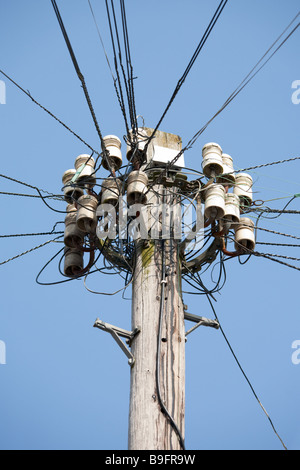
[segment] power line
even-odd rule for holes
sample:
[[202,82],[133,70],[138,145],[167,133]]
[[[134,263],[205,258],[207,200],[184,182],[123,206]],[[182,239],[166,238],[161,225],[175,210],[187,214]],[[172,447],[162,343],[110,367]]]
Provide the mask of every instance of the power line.
[[[66,212],[67,211],[62,211],[51,207],[46,200],[47,197],[53,197],[56,199],[55,195],[48,192],[37,187],[21,181],[11,177],[1,174],[0,173],[0,177],[28,187],[38,192],[39,197],[48,208],[55,212],[65,214]],[[44,196],[43,197],[42,192],[48,194],[48,196]],[[60,199],[63,200],[63,198]]]
[[[103,51],[112,77],[114,87],[123,117],[124,117],[125,125],[128,134],[129,130],[129,125],[128,127],[126,112],[124,102],[123,93],[120,84],[120,78],[118,72],[117,73],[117,79],[114,75],[108,56],[101,33],[99,28],[93,8],[90,0],[88,0],[89,5],[93,18],[94,22]],[[120,87],[120,92],[117,85],[117,84],[118,83]]]
[[294,239],[299,240],[300,240],[300,237],[295,236],[293,235],[280,232],[269,229],[256,226],[255,229],[278,235]]
[[131,121],[133,133],[136,134],[137,132],[137,120],[135,100],[134,85],[133,69],[131,57],[129,38],[126,13],[125,4],[124,0],[120,0],[121,13],[123,33],[124,39],[124,44],[126,60],[127,70],[127,80],[129,92],[129,98],[131,114]]
[[37,236],[54,235],[59,234],[61,235],[65,233],[62,231],[54,231],[52,232],[46,232],[34,233],[18,234],[0,235],[0,238],[5,238],[22,237]]
[[[123,34],[124,46],[126,61],[127,77],[123,63],[121,43],[118,27],[116,13],[113,0],[111,0],[112,20],[111,17],[110,10],[108,5],[108,1],[106,0],[106,9],[114,58],[115,69],[117,78],[115,81],[115,88],[125,123],[127,134],[129,137],[130,131],[128,121],[121,80],[118,65],[119,62],[121,69],[126,92],[129,117],[133,134],[136,135],[137,129],[137,119],[136,114],[133,81],[133,70],[130,49],[126,15],[125,4],[120,0],[121,17]],[[118,89],[116,85],[118,82]],[[114,26],[114,32],[113,29],[113,24]]]
[[94,22],[95,26],[97,30],[98,36],[102,46],[104,54],[106,58],[107,63],[112,76],[113,81],[115,82],[115,77],[113,73],[111,65],[107,54],[102,36],[98,25],[94,11],[90,0],[88,0],[89,5]]
[[278,263],[295,270],[300,271],[300,268],[296,266],[290,264],[279,259],[274,258],[276,257],[280,257],[281,256],[283,258],[298,261],[300,260],[297,258],[289,257],[281,255],[277,255],[262,253],[254,251],[250,253],[254,255],[254,256],[261,257],[265,258]]
[[0,266],[1,266],[21,257],[25,255],[41,248],[51,243],[55,242],[64,236],[62,235],[59,236],[53,239],[49,240],[44,243],[30,249],[24,252],[6,260],[2,262],[0,262]]
[[249,168],[239,169],[238,172],[240,172],[249,171],[266,167],[271,166],[272,166],[289,162],[296,161],[300,159],[300,156],[296,156],[298,157],[294,157],[287,159],[285,159],[278,161],[271,162],[254,166],[248,167]]
[[99,156],[99,152],[95,150],[83,139],[69,127],[62,121],[50,111],[42,105],[35,99],[33,98],[31,94],[27,91],[15,81],[3,71],[1,70],[0,69],[0,73],[4,76],[13,84],[27,96],[31,99],[34,104],[35,104],[48,114],[67,130],[69,132],[74,136],[92,151]]
[[288,247],[300,247],[300,244],[289,244],[281,243],[265,242],[258,242],[257,240],[256,244],[259,245],[275,246]]
[[[300,24],[299,22],[288,35],[284,39],[274,51],[258,69],[257,68],[263,60],[277,43],[285,33],[296,20],[300,14],[300,11],[298,13],[289,25],[285,29],[262,57],[253,68],[236,89],[229,97],[222,106],[212,118],[200,129],[188,143],[182,151],[182,153],[192,147],[196,141],[200,136],[206,129],[211,122],[226,108],[233,100],[253,79],[265,66],[271,59],[280,49],[285,43],[296,31]],[[181,154],[177,157],[175,157],[174,162],[170,162],[173,164],[175,163]]]
[[200,53],[206,42],[214,27],[220,16],[228,1],[229,0],[221,0],[221,1],[209,24],[194,53],[189,63],[180,79],[179,79],[174,91],[168,104],[160,119],[153,132],[146,146],[146,150],[149,144],[149,143],[154,137],[158,129],[165,117],[175,99],[181,88],[192,68]]
[[[35,186],[28,184],[30,183],[23,182],[15,178],[2,174],[0,174],[0,177],[11,181],[22,185],[34,190],[38,191],[40,193],[42,192],[48,194],[48,196],[55,197],[55,195],[46,191],[42,189],[40,189]],[[37,196],[40,197],[42,196]]]
[[56,0],[51,0],[58,22],[65,41],[77,75],[81,83],[87,103],[95,125],[101,143],[102,151],[105,151],[105,145],[101,131],[97,120],[93,106],[86,84],[85,79],[80,69],[74,52],[72,47],[67,33],[61,16],[57,5]]
[[[181,151],[172,160],[167,166],[167,169],[172,167],[174,165],[184,152],[192,148],[192,147],[209,125],[233,100],[253,79],[265,66],[271,59],[280,49],[286,42],[296,31],[300,24],[299,22],[293,29],[283,40],[279,45],[260,67],[257,69],[263,60],[274,47],[291,26],[296,20],[300,14],[300,11],[297,14],[272,45],[268,49],[266,52],[252,69],[242,81],[221,107],[205,125],[198,131]],[[157,181],[163,175],[166,170],[162,171],[162,175],[157,178]],[[254,169],[259,166],[251,168]],[[263,167],[263,165],[258,167]],[[298,157],[294,159],[300,158]]]
[[[129,128],[124,97],[120,75],[118,67],[118,62],[113,30],[108,1],[106,0],[106,9],[109,26],[112,46],[114,55],[114,59],[115,69],[117,77],[115,84],[118,83],[119,89],[116,88],[118,99],[119,97],[119,102],[124,119],[125,124],[126,128],[127,134],[129,133]],[[122,62],[122,58],[121,49],[118,30],[114,8],[113,0],[111,2],[112,10],[115,29],[116,38],[118,46],[119,51],[118,55],[121,68],[125,85],[127,97],[128,97],[128,89],[126,81],[125,73],[124,68]]]
[[[24,194],[20,193],[16,193],[0,191],[0,194],[3,195],[11,196],[22,197],[35,198],[40,199],[40,196],[38,195]],[[49,196],[44,196],[44,199],[48,198],[49,199],[53,199],[61,201],[64,200],[64,197],[60,195],[47,195]]]
[[262,404],[249,379],[240,363],[230,343],[222,327],[208,292],[206,295],[211,307],[214,314],[216,320],[219,324],[220,326],[220,330],[233,356],[239,368],[247,382],[255,398],[265,414],[274,432],[280,441],[285,450],[287,450],[287,448],[283,441],[279,435],[268,413],[265,408]]

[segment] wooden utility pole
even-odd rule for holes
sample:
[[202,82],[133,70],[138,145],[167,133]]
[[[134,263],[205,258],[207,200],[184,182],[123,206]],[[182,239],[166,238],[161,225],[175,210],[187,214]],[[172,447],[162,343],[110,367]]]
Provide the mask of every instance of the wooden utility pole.
[[[164,223],[169,223],[170,215],[167,208],[167,214],[160,219],[161,230],[158,239],[140,240],[136,242],[136,258],[133,282],[132,311],[132,330],[139,328],[140,332],[132,341],[131,350],[135,360],[131,373],[129,428],[129,450],[179,450],[183,448],[185,408],[185,336],[184,313],[181,291],[181,263],[179,249],[180,241],[175,238],[172,228],[169,236],[163,235]],[[154,187],[148,198],[148,206],[155,200],[171,210],[176,201],[175,190],[160,184]],[[179,136],[159,132],[154,141],[156,148],[170,148],[177,151],[182,150]]]

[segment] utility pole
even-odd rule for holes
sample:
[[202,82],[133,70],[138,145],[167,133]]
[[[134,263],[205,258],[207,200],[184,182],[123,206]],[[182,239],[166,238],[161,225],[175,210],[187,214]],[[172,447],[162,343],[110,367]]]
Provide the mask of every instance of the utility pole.
[[[183,447],[185,414],[185,338],[184,309],[181,291],[181,273],[180,240],[176,239],[172,225],[172,209],[177,200],[174,188],[169,189],[162,185],[156,185],[148,198],[150,205],[155,201],[162,210],[160,222],[159,239],[139,240],[136,244],[136,259],[132,291],[132,329],[139,328],[140,332],[132,342],[131,350],[135,360],[131,372],[129,427],[129,450],[179,450]],[[159,132],[153,142],[153,148],[159,153],[155,155],[160,159],[159,151],[173,150],[178,153],[181,149],[180,139],[175,135]]]
[[[196,179],[188,181],[184,166],[180,136],[158,131],[153,135],[153,129],[141,128],[136,130],[134,136],[128,136],[127,158],[129,162],[124,173],[116,176],[122,165],[121,140],[111,135],[104,137],[103,168],[110,172],[110,176],[101,182],[101,191],[98,195],[93,189],[97,183],[94,158],[88,155],[81,155],[75,159],[75,169],[66,171],[63,177],[65,199],[68,201],[64,240],[65,244],[64,271],[66,276],[78,278],[88,274],[95,261],[95,253],[97,249],[108,264],[131,277],[132,293],[132,326],[130,332],[97,319],[94,326],[110,333],[127,357],[131,369],[128,444],[130,450],[184,450],[185,420],[185,343],[187,335],[202,325],[218,329],[218,322],[186,312],[182,297],[182,278],[199,272],[203,266],[214,262],[218,253],[231,257],[249,253],[255,249],[254,224],[252,220],[240,217],[252,204],[252,178],[244,173],[234,174],[231,156],[223,153],[221,147],[215,143],[208,143],[203,148],[202,175]],[[194,255],[185,258],[185,250],[191,241],[201,239],[201,231],[212,242],[203,249],[198,245]],[[188,223],[181,218],[192,205],[196,210],[196,222]],[[227,247],[229,230],[235,230],[234,251],[229,251]],[[185,320],[197,323],[189,330],[185,332]],[[89,253],[89,261],[84,268],[84,253]],[[123,200],[126,195],[126,202],[125,217],[123,209]],[[210,292],[202,285],[204,293]],[[186,209],[184,205],[185,198],[188,202]]]

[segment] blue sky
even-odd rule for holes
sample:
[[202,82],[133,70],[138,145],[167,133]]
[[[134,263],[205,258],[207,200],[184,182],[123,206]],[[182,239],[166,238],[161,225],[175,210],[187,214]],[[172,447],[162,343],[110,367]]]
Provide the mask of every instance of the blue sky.
[[[88,292],[80,281],[51,286],[38,286],[35,281],[37,273],[59,248],[53,243],[0,267],[1,281],[0,338],[6,345],[6,365],[0,365],[0,449],[126,449],[129,399],[129,368],[125,357],[109,335],[93,328],[96,317],[130,330],[130,302],[120,296],[97,296]],[[237,356],[280,435],[289,449],[300,449],[299,404],[300,366],[292,363],[292,343],[300,338],[297,271],[263,258],[254,257],[243,267],[236,258],[227,263],[227,281],[214,307]],[[230,0],[164,121],[160,130],[181,135],[184,144],[208,121],[298,12],[299,4],[296,0]],[[188,339],[186,346],[186,449],[282,449],[281,445],[235,362],[220,332],[198,328]],[[299,130],[300,106],[292,102],[292,83],[299,79],[299,28],[261,72],[208,128],[185,157],[187,167],[201,170],[201,149],[206,142],[217,142],[233,157],[235,168],[243,168],[299,156]],[[0,5],[1,68],[91,145],[99,150],[99,142],[79,83],[59,29],[50,1],[1,0]],[[159,1],[144,2],[128,0],[126,4],[135,84],[137,113],[142,115],[148,128],[156,125],[218,4],[213,0]],[[6,86],[6,104],[0,105],[0,133],[1,173],[57,194],[61,191],[61,176],[87,148],[0,75]],[[103,135],[112,134],[123,137],[125,129],[110,75],[89,8],[87,0],[59,0],[58,4],[81,69],[85,77]],[[38,199],[1,195],[1,235],[51,231],[55,223],[63,220],[63,215],[51,211]],[[299,190],[299,161],[254,170],[255,196],[278,210]],[[1,262],[46,241],[50,237],[1,238]],[[263,221],[264,228],[299,236],[299,215],[283,216],[272,221]],[[111,62],[112,56],[104,0],[94,0],[92,4]],[[122,287],[122,279],[98,274],[89,280],[91,289],[113,291]],[[191,313],[213,317],[206,297],[186,295],[184,299]],[[0,191],[33,194],[28,188],[0,178]],[[262,247],[260,251],[297,257],[299,248]],[[44,273],[43,282],[61,281],[56,262]],[[260,241],[291,243],[291,239],[273,234],[259,233]],[[299,210],[298,198],[288,208]],[[56,201],[55,206],[64,211],[64,205]],[[211,270],[205,278],[211,286]]]

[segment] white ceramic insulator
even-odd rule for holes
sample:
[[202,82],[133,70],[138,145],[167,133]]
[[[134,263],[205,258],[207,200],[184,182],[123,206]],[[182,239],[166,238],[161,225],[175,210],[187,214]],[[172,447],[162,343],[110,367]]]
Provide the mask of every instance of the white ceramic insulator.
[[227,154],[222,154],[223,172],[217,179],[217,182],[224,185],[225,186],[231,187],[234,185],[235,181],[235,175],[233,165],[233,160],[231,156]]
[[[137,143],[137,147],[136,147],[139,153],[144,151],[148,138],[148,136],[146,132],[141,128],[138,129]],[[127,144],[127,158],[130,162],[133,156],[133,151],[131,146]],[[128,140],[134,142],[134,139],[132,130],[130,130],[129,133]]]
[[80,230],[86,233],[94,233],[97,225],[97,219],[96,212],[98,204],[98,200],[95,196],[89,195],[84,195],[78,200],[77,221],[77,225]]
[[224,218],[225,212],[225,190],[223,186],[218,184],[212,184],[206,189],[205,194],[205,218],[212,220],[219,220]]
[[84,163],[85,165],[81,172],[76,181],[77,182],[81,184],[85,184],[90,188],[91,188],[96,184],[95,167],[95,160],[91,156],[86,154],[82,154],[77,157],[75,161],[75,168],[77,172]]
[[232,222],[232,227],[235,227],[235,224],[239,222],[240,218],[240,204],[239,197],[232,193],[227,193],[225,196],[225,214],[224,218],[228,221]]
[[69,184],[72,179],[76,173],[76,169],[71,169],[66,171],[63,175],[62,180],[63,185],[64,195],[66,202],[71,203],[75,200],[77,200],[80,196],[84,194],[84,192],[82,188],[80,188],[74,184]]
[[74,277],[77,273],[83,269],[84,261],[84,256],[83,252],[80,251],[75,249],[65,247],[64,270],[64,274],[69,277]]
[[103,138],[104,143],[106,149],[108,153],[107,157],[102,157],[102,167],[108,171],[117,170],[122,166],[122,164],[121,140],[116,136],[112,135],[108,135]]
[[244,205],[248,206],[252,204],[253,198],[253,190],[252,192],[253,181],[251,176],[245,173],[241,173],[236,175],[236,179],[234,189],[234,194],[235,194],[240,198],[240,202],[242,206]]
[[255,242],[254,223],[251,219],[247,218],[241,218],[239,224],[235,228],[235,246],[236,250],[240,250],[244,247],[250,250],[255,250]]
[[203,147],[202,152],[203,160],[202,165],[203,173],[209,178],[218,176],[223,173],[222,148],[218,144],[214,143],[208,143]]
[[68,205],[67,210],[67,214],[65,220],[64,242],[67,247],[71,248],[75,248],[82,243],[85,234],[79,229],[76,222],[77,216],[77,208],[73,205]]
[[122,188],[122,182],[118,179],[114,178],[110,177],[112,178],[108,178],[103,182],[102,187],[102,191],[101,204],[110,204],[114,206],[118,203],[120,195],[120,192]]
[[146,204],[147,200],[147,196],[146,194],[148,182],[148,178],[146,174],[142,171],[134,171],[129,174],[127,182],[127,201],[128,205],[132,205],[136,203]]

